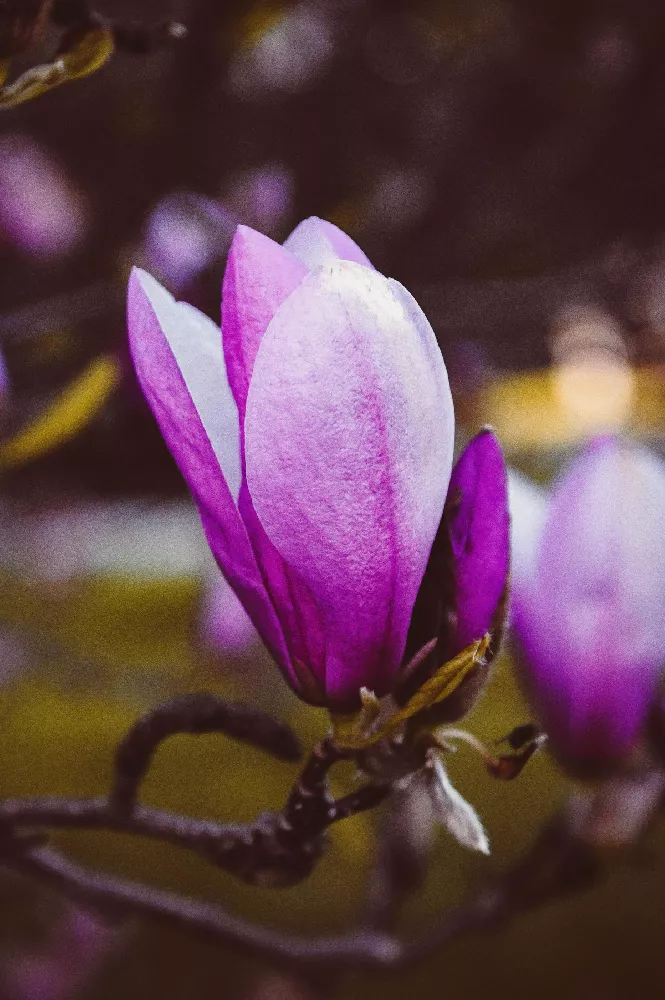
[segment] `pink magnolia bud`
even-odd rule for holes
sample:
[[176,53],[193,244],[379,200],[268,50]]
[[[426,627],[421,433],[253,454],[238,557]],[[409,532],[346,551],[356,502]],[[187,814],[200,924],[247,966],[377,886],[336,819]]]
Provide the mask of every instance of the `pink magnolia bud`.
[[665,662],[665,465],[648,451],[612,438],[600,438],[591,443],[571,464],[553,490],[532,573],[515,582],[513,596],[514,624],[523,651],[525,679],[557,755],[573,771],[587,775],[610,769],[628,753],[639,738]]
[[446,370],[433,331],[416,302],[401,285],[380,275],[353,241],[330,223],[311,218],[300,224],[283,247],[249,228],[239,226],[231,245],[223,284],[222,329],[188,304],[177,303],[151,276],[135,270],[129,286],[128,323],[132,354],[142,388],[197,503],[213,554],[292,688],[306,701],[339,709],[356,706],[363,685],[382,695],[392,689],[400,670],[413,608],[442,514],[451,471],[454,417]]

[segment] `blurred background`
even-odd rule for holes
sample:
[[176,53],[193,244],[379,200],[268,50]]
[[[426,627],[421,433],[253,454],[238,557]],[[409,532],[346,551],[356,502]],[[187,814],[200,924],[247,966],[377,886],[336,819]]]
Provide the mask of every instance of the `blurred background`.
[[[486,422],[495,425],[512,467],[544,484],[588,436],[617,428],[663,450],[665,398],[665,8],[648,0],[301,0],[293,3],[203,0],[97,0],[100,13],[123,22],[174,19],[188,26],[188,38],[145,55],[116,54],[100,71],[0,115],[0,795],[94,794],[107,788],[114,746],[136,715],[177,692],[204,689],[255,701],[292,722],[307,743],[325,731],[326,719],[291,696],[208,554],[195,512],[133,377],[127,350],[123,300],[130,267],[137,263],[217,320],[224,260],[235,225],[242,221],[281,241],[299,220],[315,213],[347,229],[381,271],[402,281],[421,303],[437,333],[450,374],[462,439]],[[655,835],[637,857],[625,858],[600,889],[531,915],[495,935],[462,942],[408,976],[347,981],[345,997],[442,997],[621,997],[647,989],[662,977],[665,843]],[[0,997],[21,1000],[151,998],[306,998],[307,986],[278,976],[258,963],[143,924],[112,927],[13,875],[0,874]],[[372,819],[357,818],[336,828],[332,850],[310,881],[289,891],[248,889],[181,853],[105,834],[63,835],[58,841],[80,860],[201,897],[217,898],[257,921],[307,931],[342,928],[354,917],[371,848]],[[544,755],[513,785],[492,784],[478,761],[459,753],[453,777],[484,818],[494,849],[490,861],[468,855],[442,833],[428,887],[406,916],[413,927],[519,856],[569,786]],[[182,811],[242,820],[281,804],[296,770],[216,737],[174,739],[160,751],[146,787],[146,801]],[[530,716],[514,678],[508,651],[470,725],[482,737],[497,738]],[[17,71],[51,58],[59,33],[50,26],[14,63]],[[531,495],[525,486],[519,516],[528,534]]]

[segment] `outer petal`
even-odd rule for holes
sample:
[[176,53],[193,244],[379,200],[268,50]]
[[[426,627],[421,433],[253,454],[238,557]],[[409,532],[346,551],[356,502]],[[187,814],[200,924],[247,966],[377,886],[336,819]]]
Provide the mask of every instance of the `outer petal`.
[[[213,338],[214,325],[191,307],[179,304],[149,275],[136,270],[131,275],[128,293],[128,325],[131,352],[139,380],[168,445],[198,505],[208,540],[216,559],[279,663],[286,664],[288,658],[281,630],[264,588],[247,535],[222,468],[226,466],[230,479],[238,479],[237,430],[233,428],[233,411],[218,337]],[[235,440],[236,453],[232,454],[224,437],[225,433]]]
[[450,472],[453,429],[453,410],[446,372],[434,335],[419,307],[402,286],[354,263],[339,262],[308,276],[277,312],[260,345],[248,396],[245,429],[247,479],[254,506],[268,537],[311,593],[322,617],[325,640],[325,680],[328,699],[339,704],[356,698],[361,684],[385,693],[398,669],[414,602],[441,514]]
[[[305,265],[278,244],[248,227],[240,226],[236,232],[228,259],[223,288],[222,317],[224,350],[229,374],[240,411],[244,413],[247,392],[256,354],[265,331],[277,308],[301,281],[307,272]],[[254,511],[248,490],[244,482],[239,497],[239,510],[249,536],[265,587],[286,638],[290,654],[286,668],[287,679],[300,696],[315,704],[325,704],[324,680],[315,676],[314,668],[304,669],[304,664],[319,664],[323,673],[323,661],[320,617],[306,588],[302,586],[267,537]]]
[[227,259],[222,291],[222,324],[224,353],[229,380],[240,414],[244,414],[247,391],[257,350],[267,327],[278,307],[300,283],[308,270],[295,256],[267,237],[245,226],[238,226]]
[[[134,268],[129,284],[129,325],[130,345],[141,384],[163,403],[169,401],[174,415],[180,403],[193,402],[198,418],[197,422],[207,437],[233,497],[237,499],[240,488],[240,433],[238,425],[238,410],[233,399],[226,374],[219,328],[203,313],[184,302],[178,302],[149,274]],[[171,354],[179,376],[176,380],[184,390],[187,398],[168,400],[169,390],[173,390],[173,362],[162,370],[156,357],[166,350]]]
[[620,757],[633,743],[643,723],[665,660],[663,621],[665,614],[665,470],[662,463],[646,452],[611,439],[598,440],[573,462],[554,492],[539,558],[537,578],[515,604],[515,621],[525,650],[528,680],[560,756],[584,766]]
[[255,511],[245,480],[240,492],[239,509],[247,530],[268,593],[271,599],[285,636],[290,655],[287,678],[296,692],[305,700],[315,705],[327,705],[325,689],[325,641],[321,615],[308,587],[294,568],[287,564],[266,533]]
[[310,217],[299,224],[285,241],[284,248],[303,262],[310,271],[337,260],[345,260],[357,263],[370,268],[374,268],[365,254],[349,236],[336,226],[317,217]]
[[455,466],[450,481],[448,500],[450,507],[449,524],[454,562],[455,586],[456,624],[453,655],[480,638],[495,625],[498,607],[507,585],[510,554],[510,531],[506,472],[500,447],[493,433],[487,429],[475,437],[466,447]]

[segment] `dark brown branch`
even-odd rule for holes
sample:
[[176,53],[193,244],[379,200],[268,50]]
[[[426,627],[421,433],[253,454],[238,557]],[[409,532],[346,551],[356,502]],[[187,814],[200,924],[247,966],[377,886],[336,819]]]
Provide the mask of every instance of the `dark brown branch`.
[[197,735],[211,733],[221,733],[264,750],[285,761],[298,761],[302,755],[302,748],[299,740],[288,725],[251,706],[237,703],[228,703],[210,694],[197,693],[178,697],[149,712],[135,724],[120,744],[115,757],[115,778],[110,797],[111,807],[118,811],[128,811],[133,808],[140,785],[161,742],[171,736],[181,733]]
[[195,819],[139,805],[131,815],[114,811],[104,797],[74,800],[53,798],[11,799],[0,801],[0,825],[33,829],[44,828],[100,829],[143,836],[194,850],[205,851],[215,844],[219,851],[224,841],[230,843],[245,835],[250,828],[239,824],[224,824],[211,820]]
[[388,798],[393,791],[391,785],[367,784],[346,796],[335,801],[331,805],[328,817],[328,823],[333,823],[365,811],[375,808]]
[[261,955],[278,963],[301,965],[342,965],[346,967],[382,967],[393,964],[400,959],[402,947],[394,938],[382,934],[359,932],[336,936],[307,939],[262,928],[230,915],[213,904],[185,899],[164,891],[90,871],[66,859],[50,847],[37,847],[24,854],[5,859],[4,863],[9,867],[60,889],[78,900],[93,903],[103,908],[115,908],[128,915],[145,915],[176,928],[196,933],[199,937]]
[[[308,876],[323,851],[325,831],[334,823],[378,805],[389,793],[388,787],[367,785],[335,802],[328,789],[327,774],[330,767],[344,756],[331,742],[325,741],[314,749],[293,790],[282,813],[265,813],[254,823],[245,825],[192,818],[141,805],[133,805],[133,795],[124,800],[124,807],[118,808],[116,799],[97,798],[74,800],[53,798],[0,800],[0,828],[15,831],[51,828],[102,829],[151,838],[199,853],[211,863],[250,883],[293,884]],[[165,712],[152,714],[136,726],[122,745],[126,750],[125,773],[136,779],[144,773],[158,739],[174,732],[176,713]],[[197,727],[207,724],[203,715],[197,714]],[[208,722],[219,722],[219,717],[213,711]],[[134,788],[133,780],[125,788]],[[188,731],[207,731],[199,728]]]
[[266,813],[249,826],[189,818],[135,804],[136,792],[160,741],[177,732],[196,733],[222,731],[291,759],[300,748],[289,728],[245,706],[230,706],[204,694],[171,701],[138,722],[119,747],[114,793],[108,798],[7,800],[0,803],[0,855],[7,866],[57,886],[77,898],[129,914],[148,915],[216,941],[306,969],[333,966],[339,971],[357,968],[386,969],[408,964],[434,951],[464,931],[485,929],[556,894],[578,887],[580,870],[588,876],[590,850],[582,841],[569,811],[523,864],[465,906],[445,916],[426,938],[405,942],[387,932],[392,919],[383,928],[368,915],[368,922],[344,935],[307,939],[253,926],[215,906],[86,869],[67,859],[41,841],[42,828],[102,829],[145,836],[198,852],[213,864],[249,882],[277,885],[291,885],[308,876],[323,850],[325,834],[331,824],[378,805],[393,792],[392,786],[368,784],[335,801],[329,789],[328,774],[333,764],[355,755],[326,739],[313,749],[281,813]]
[[463,934],[493,931],[515,916],[549,900],[588,887],[601,875],[595,850],[572,831],[569,816],[565,812],[545,830],[525,859],[465,904],[442,916],[428,933],[404,942],[394,935],[361,926],[342,935],[307,939],[259,927],[230,915],[212,903],[194,901],[136,883],[90,871],[66,859],[49,847],[39,846],[6,856],[3,863],[15,870],[52,885],[79,900],[117,909],[127,915],[143,915],[225,946],[233,946],[282,964],[305,968],[333,966],[337,971],[359,969],[383,971],[410,966],[443,949]]

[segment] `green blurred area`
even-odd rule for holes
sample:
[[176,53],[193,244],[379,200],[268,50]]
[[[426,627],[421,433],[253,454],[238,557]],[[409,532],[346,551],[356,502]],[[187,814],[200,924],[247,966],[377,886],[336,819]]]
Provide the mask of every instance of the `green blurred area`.
[[[0,405],[4,450],[3,496],[31,508],[54,495],[63,506],[93,492],[104,499],[182,496],[182,483],[131,376],[123,317],[126,274],[133,263],[147,263],[146,231],[155,209],[184,194],[192,198],[191,224],[212,203],[216,226],[222,209],[280,239],[301,218],[314,212],[347,227],[381,270],[402,280],[424,307],[442,345],[460,418],[472,430],[490,420],[507,448],[522,449],[521,468],[540,482],[548,480],[567,449],[601,426],[662,439],[664,222],[662,125],[665,7],[645,0],[605,3],[508,0],[371,0],[309,4],[314,18],[293,24],[320,23],[331,49],[300,33],[282,67],[288,87],[266,74],[262,92],[234,92],[232,67],[248,65],[256,81],[291,13],[307,13],[305,2],[98,0],[106,15],[154,21],[173,15],[188,23],[189,41],[138,59],[119,54],[100,73],[31,102],[3,120],[6,137],[30,137],[82,200],[88,228],[84,241],[61,260],[31,255],[0,232],[3,281],[0,319],[12,397]],[[108,787],[117,742],[140,713],[180,692],[206,690],[257,703],[290,722],[308,747],[326,730],[326,717],[293,697],[263,649],[226,658],[202,646],[199,631],[203,583],[193,576],[88,575],[55,582],[3,568],[0,577],[0,796],[102,794]],[[519,918],[509,927],[462,941],[406,975],[348,977],[340,991],[348,998],[559,1000],[616,1000],[662,991],[665,914],[665,837],[657,830],[638,849],[608,858],[609,876],[598,888]],[[363,816],[336,826],[324,861],[307,882],[284,891],[246,887],[184,852],[146,841],[98,832],[58,834],[55,842],[80,862],[218,903],[263,924],[311,934],[348,927],[360,911],[377,816]],[[411,933],[520,857],[570,787],[546,754],[538,755],[513,784],[495,783],[465,747],[449,762],[453,780],[482,816],[494,851],[489,859],[468,854],[441,831],[426,888],[403,915]],[[92,1000],[217,1000],[221,997],[301,998],[304,985],[281,980],[255,959],[140,921],[124,926],[118,943],[80,996]],[[144,788],[145,802],[192,815],[244,820],[282,804],[298,769],[219,736],[173,738],[158,753]],[[564,363],[545,370],[568,303],[601,310],[601,326],[618,322],[617,370],[592,393],[570,385]],[[39,947],[62,911],[60,898],[13,875],[0,876],[0,977],[12,957]],[[493,740],[530,718],[507,651],[481,704],[464,724],[482,739]],[[225,242],[220,244],[182,294],[217,317]],[[268,222],[251,214],[250,181],[256,172],[286,177],[285,208]],[[78,376],[114,359],[106,396]],[[312,78],[291,91],[288,70],[302,62],[305,76],[311,51]],[[51,35],[20,58],[37,65],[56,38]],[[5,633],[19,644],[20,664],[1,648]],[[605,404],[596,415],[578,407],[594,398]],[[352,776],[340,771],[339,792],[351,788]]]
[[[0,796],[95,795],[108,788],[114,749],[124,732],[141,711],[178,691],[207,689],[228,697],[262,702],[293,724],[308,746],[326,729],[325,715],[298,703],[264,655],[226,663],[202,654],[193,638],[200,589],[195,580],[143,581],[120,577],[83,579],[62,587],[4,577],[0,594],[1,622],[32,636],[43,658],[0,691]],[[349,977],[342,994],[351,997],[398,997],[408,990],[420,997],[497,995],[520,999],[534,996],[619,997],[647,984],[660,967],[659,939],[665,915],[662,835],[628,856],[614,857],[612,874],[600,888],[521,918],[493,934],[462,941],[408,975],[383,978]],[[83,863],[224,905],[261,923],[311,934],[347,927],[361,909],[363,885],[371,858],[374,817],[357,817],[334,828],[329,851],[311,879],[285,891],[246,887],[182,851],[134,838],[97,832],[60,834],[54,839],[65,851]],[[404,918],[409,931],[428,925],[437,912],[460,901],[475,886],[519,857],[565,794],[567,784],[545,754],[535,757],[517,782],[493,782],[471,750],[461,749],[449,765],[454,782],[479,810],[492,840],[492,857],[472,856],[441,832],[424,893],[410,904]],[[174,737],[160,749],[143,791],[146,803],[198,816],[244,821],[282,804],[298,769],[220,736]],[[199,998],[249,995],[270,974],[253,959],[213,947],[141,921],[129,926],[85,994],[90,997]],[[0,918],[4,953],[37,939],[59,908],[55,898],[12,877],[0,881]],[[483,739],[496,739],[530,717],[516,684],[509,657],[504,654],[488,692],[465,725]],[[349,788],[350,777],[343,774],[337,790]]]

